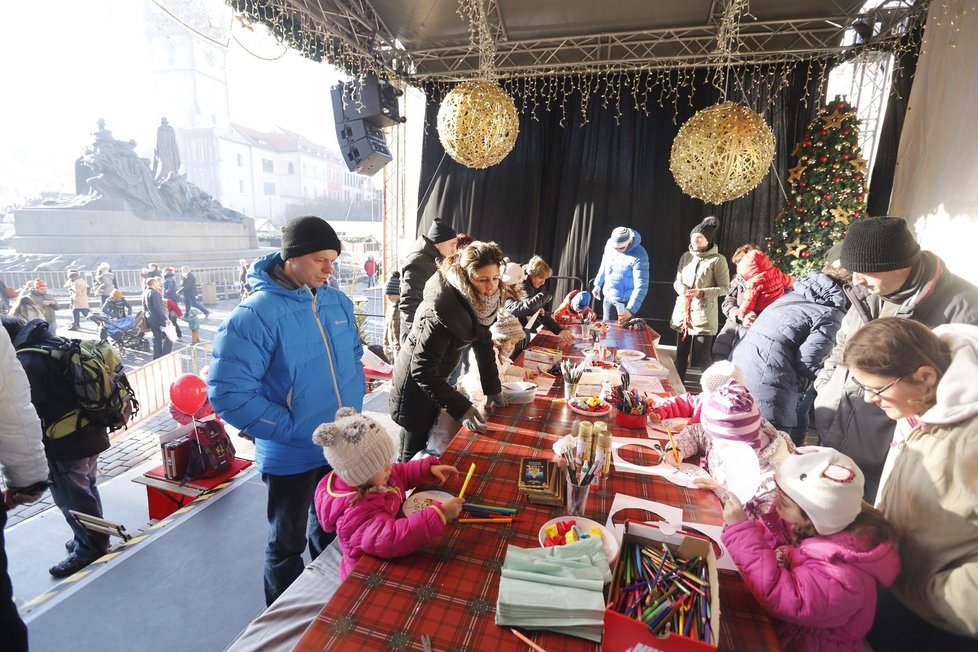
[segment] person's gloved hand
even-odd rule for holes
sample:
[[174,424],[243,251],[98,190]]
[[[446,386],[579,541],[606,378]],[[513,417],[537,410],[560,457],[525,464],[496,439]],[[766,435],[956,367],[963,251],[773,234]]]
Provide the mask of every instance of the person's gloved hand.
[[506,407],[510,404],[501,392],[500,393],[492,394],[487,396],[487,407],[499,407],[501,408]]
[[463,426],[475,432],[482,434],[487,433],[487,424],[485,418],[473,405],[463,414],[462,421]]

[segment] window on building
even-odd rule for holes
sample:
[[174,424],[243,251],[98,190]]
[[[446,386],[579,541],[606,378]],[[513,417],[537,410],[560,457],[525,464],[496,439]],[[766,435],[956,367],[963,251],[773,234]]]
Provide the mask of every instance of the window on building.
[[273,161],[268,159],[262,159],[262,166],[263,172],[270,173],[274,173],[274,168]]
[[245,193],[246,189],[244,180],[239,180],[239,190],[241,193]]
[[242,154],[237,154],[237,163],[238,167],[243,167],[243,158]]
[[275,184],[270,182],[264,182],[264,195],[275,195],[276,193]]
[[295,172],[294,171],[294,163],[290,162],[288,164],[288,174],[292,176]]

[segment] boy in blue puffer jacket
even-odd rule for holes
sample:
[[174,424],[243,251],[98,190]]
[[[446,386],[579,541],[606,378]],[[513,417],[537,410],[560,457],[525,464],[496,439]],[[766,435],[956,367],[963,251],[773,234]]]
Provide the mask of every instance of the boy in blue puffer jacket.
[[609,321],[614,319],[623,324],[637,314],[648,291],[650,272],[650,264],[647,252],[641,245],[641,237],[638,232],[628,227],[622,226],[615,228],[606,244],[600,267],[594,283],[592,294],[595,298],[604,300],[603,309],[603,321]]

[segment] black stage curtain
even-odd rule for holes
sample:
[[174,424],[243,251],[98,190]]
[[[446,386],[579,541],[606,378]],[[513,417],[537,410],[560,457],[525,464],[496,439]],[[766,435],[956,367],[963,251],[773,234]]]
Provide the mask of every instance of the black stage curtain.
[[[479,240],[495,240],[513,260],[524,262],[537,253],[553,266],[555,275],[580,277],[588,283],[597,273],[606,240],[615,226],[626,225],[639,232],[650,257],[653,283],[639,315],[653,320],[653,326],[662,333],[676,297],[671,287],[679,257],[687,248],[690,229],[708,215],[715,214],[721,221],[718,244],[725,256],[747,241],[762,244],[784,202],[779,180],[785,178],[791,151],[819,107],[812,98],[820,97],[821,63],[800,64],[791,72],[788,86],[768,105],[769,84],[764,76],[748,79],[729,91],[726,98],[753,106],[771,106],[764,115],[777,137],[773,170],[753,193],[716,207],[682,194],[669,169],[670,149],[680,126],[698,110],[720,102],[720,93],[706,78],[710,71],[699,72],[694,84],[674,82],[672,92],[679,94],[675,104],[669,98],[662,107],[652,100],[646,110],[634,108],[628,93],[617,108],[592,95],[585,106],[586,123],[581,121],[581,93],[567,85],[565,110],[522,110],[520,97],[515,97],[520,115],[520,135],[512,152],[499,165],[483,170],[469,169],[446,156],[437,135],[437,112],[441,101],[436,87],[429,88],[420,188],[419,233],[424,233],[434,217],[441,217]],[[554,293],[556,302],[572,287],[570,282],[558,282]]]
[[874,162],[867,202],[867,213],[871,216],[879,216],[888,215],[900,139],[907,109],[913,80],[919,56],[919,50],[927,12],[921,12],[918,21],[903,39],[917,45],[902,53],[892,78],[892,86],[879,137],[879,143]]

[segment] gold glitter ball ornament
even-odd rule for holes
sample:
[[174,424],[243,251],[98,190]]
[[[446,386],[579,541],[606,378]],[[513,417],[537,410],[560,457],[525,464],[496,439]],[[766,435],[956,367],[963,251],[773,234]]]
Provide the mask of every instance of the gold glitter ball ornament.
[[742,196],[756,187],[766,174],[774,155],[775,140],[773,132],[761,116],[748,108],[731,102],[724,103],[699,111],[682,126],[672,146],[670,168],[678,185],[686,194],[712,204],[719,204]]
[[498,164],[507,156],[514,146],[519,132],[518,115],[512,98],[495,82],[488,80],[475,80],[460,83],[445,97],[438,111],[437,126],[440,141],[447,154],[454,160],[468,167],[482,169]]

